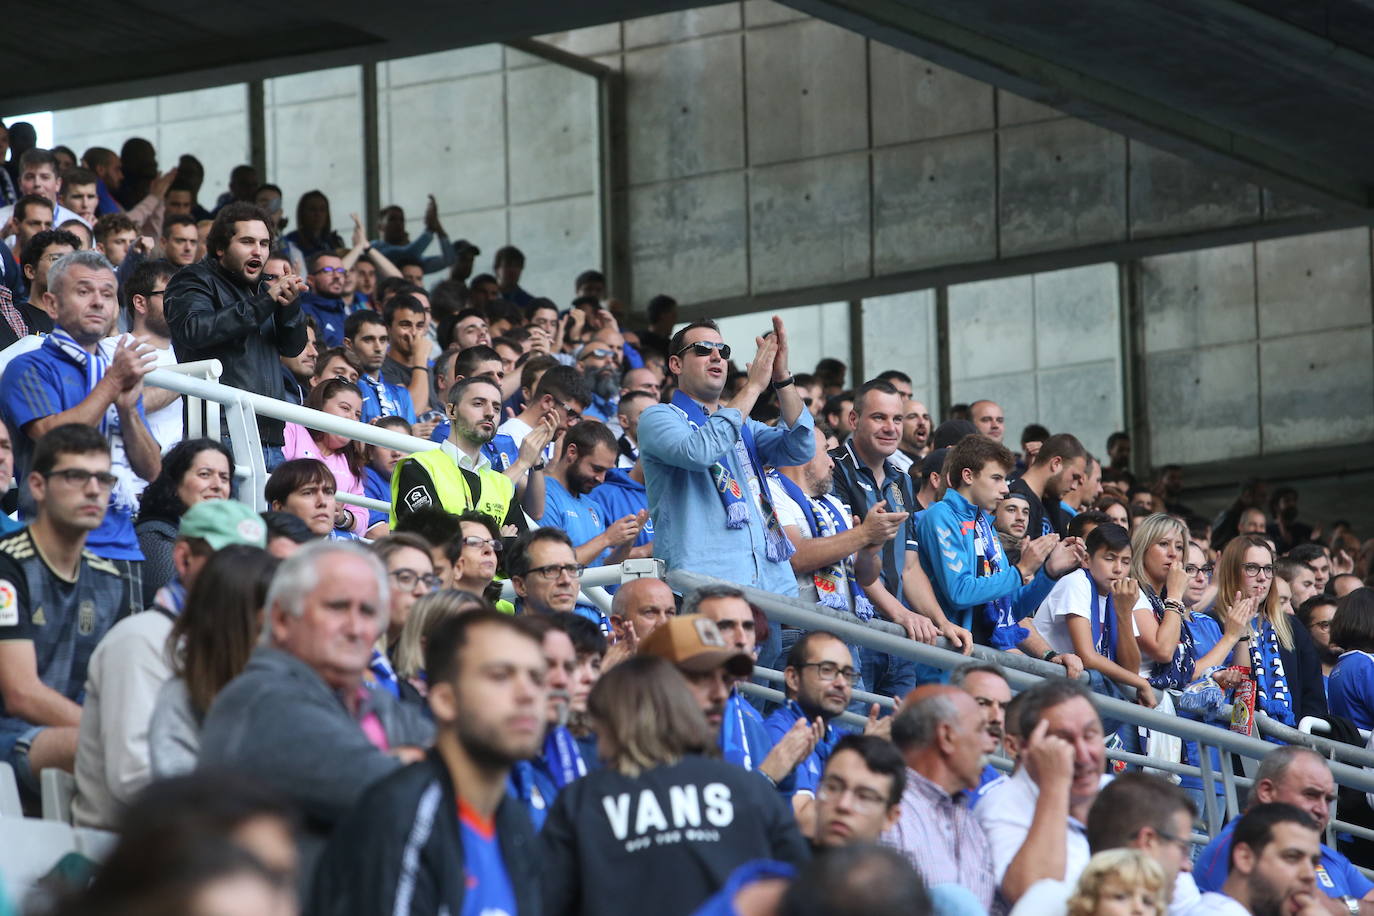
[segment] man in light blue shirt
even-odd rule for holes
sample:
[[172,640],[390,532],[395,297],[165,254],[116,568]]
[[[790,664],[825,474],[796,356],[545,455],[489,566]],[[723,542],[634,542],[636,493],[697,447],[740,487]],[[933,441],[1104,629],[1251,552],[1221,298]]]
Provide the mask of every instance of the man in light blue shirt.
[[[799,594],[789,558],[793,550],[782,531],[766,489],[763,465],[788,466],[807,462],[814,452],[813,422],[789,373],[787,339],[781,320],[773,318],[773,334],[756,340],[757,349],[743,388],[727,403],[722,403],[730,352],[713,320],[695,321],[673,336],[667,369],[678,377],[678,390],[671,403],[647,407],[640,416],[638,434],[650,510],[655,530],[654,555],[665,560],[669,568],[694,571],[787,596]],[[776,390],[782,417],[775,428],[746,418],[770,384]],[[771,667],[781,652],[780,629],[773,626],[759,662]]]

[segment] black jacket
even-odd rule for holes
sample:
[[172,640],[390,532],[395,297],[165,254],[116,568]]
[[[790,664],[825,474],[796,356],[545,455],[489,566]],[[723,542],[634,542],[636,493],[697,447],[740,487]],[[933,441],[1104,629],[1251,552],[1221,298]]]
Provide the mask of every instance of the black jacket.
[[[334,833],[318,865],[311,892],[303,910],[304,916],[354,916],[358,914],[394,914],[412,916],[461,915],[467,879],[455,791],[447,768],[433,750],[425,761],[406,767],[373,785]],[[528,817],[518,801],[507,796],[496,812],[496,830],[504,863],[517,899],[517,916],[539,916],[541,910],[535,836]]]
[[[221,383],[281,400],[285,394],[279,356],[297,356],[308,344],[304,318],[297,302],[280,308],[268,293],[265,281],[246,286],[222,268],[215,258],[209,256],[178,271],[169,282],[164,296],[165,312],[179,361],[219,358],[223,367]],[[284,422],[259,415],[258,425],[263,444],[281,447],[284,443]]]
[[1290,615],[1288,621],[1293,637],[1294,646],[1292,650],[1286,650],[1281,647],[1279,651],[1283,663],[1295,717],[1298,722],[1304,717],[1327,718],[1328,707],[1320,659],[1307,628],[1294,616]]
[[719,760],[689,755],[676,764],[659,766],[632,778],[612,769],[597,770],[561,789],[540,835],[543,900],[547,916],[688,916],[722,886],[735,868],[754,859],[777,859],[800,866],[810,859],[809,847],[799,832],[789,804],[761,775]]

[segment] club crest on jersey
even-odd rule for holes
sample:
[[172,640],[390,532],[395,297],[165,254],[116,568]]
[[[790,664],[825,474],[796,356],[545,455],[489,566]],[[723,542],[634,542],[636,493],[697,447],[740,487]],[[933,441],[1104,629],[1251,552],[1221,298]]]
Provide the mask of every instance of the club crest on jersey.
[[79,605],[78,614],[78,631],[80,635],[87,636],[92,635],[95,629],[96,613],[94,602],[84,599]]

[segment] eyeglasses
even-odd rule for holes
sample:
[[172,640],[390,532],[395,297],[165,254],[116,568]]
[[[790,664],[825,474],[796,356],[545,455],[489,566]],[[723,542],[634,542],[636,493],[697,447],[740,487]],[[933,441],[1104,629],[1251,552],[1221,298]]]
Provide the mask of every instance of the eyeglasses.
[[1199,572],[1211,580],[1216,567],[1212,564],[1207,564],[1200,566],[1193,564],[1185,564],[1184,569],[1185,573],[1190,577],[1196,576]]
[[538,576],[547,581],[552,581],[565,575],[575,579],[581,578],[586,568],[584,565],[570,564],[552,564],[533,568],[528,571],[529,576]]
[[442,585],[442,580],[437,576],[431,573],[427,574],[422,574],[415,570],[404,568],[389,571],[389,576],[394,579],[401,588],[409,590],[415,588],[417,584],[423,584],[427,590],[432,590]]
[[708,357],[713,350],[717,350],[723,360],[729,360],[731,353],[730,345],[720,342],[706,341],[699,341],[681,348],[675,355],[680,355],[690,349],[695,356]]
[[1330,620],[1326,620],[1322,621],[1313,621],[1309,626],[1320,629],[1324,631],[1328,631],[1331,629],[1332,621]]
[[839,800],[847,792],[852,795],[854,807],[862,809],[875,810],[886,806],[887,800],[884,796],[873,790],[865,787],[850,787],[837,778],[827,778],[819,785],[817,795],[820,800]]
[[565,414],[568,420],[574,422],[580,420],[582,414],[570,405],[561,402],[557,402],[559,407]]
[[1254,563],[1242,563],[1241,567],[1245,574],[1252,577],[1257,577],[1261,575],[1266,578],[1272,578],[1274,574],[1274,567],[1271,565],[1262,565]]
[[321,273],[327,274],[332,273],[342,275],[347,272],[346,268],[341,267],[319,267],[314,272],[318,274]]
[[461,539],[462,546],[477,548],[488,547],[494,552],[500,552],[503,548],[503,544],[500,540],[488,539],[475,536],[466,536]]
[[1192,845],[1191,840],[1165,832],[1156,830],[1156,835],[1163,841],[1177,845],[1182,852],[1186,855],[1191,853]]
[[842,668],[834,662],[814,662],[801,664],[801,668],[813,667],[817,668],[817,673],[820,680],[824,682],[834,681],[837,676],[843,675],[848,682],[853,683],[859,675],[859,670],[847,666]]
[[79,468],[66,468],[51,471],[42,476],[48,479],[58,478],[75,487],[84,488],[93,478],[101,490],[110,490],[118,481],[117,476],[109,472],[94,472]]

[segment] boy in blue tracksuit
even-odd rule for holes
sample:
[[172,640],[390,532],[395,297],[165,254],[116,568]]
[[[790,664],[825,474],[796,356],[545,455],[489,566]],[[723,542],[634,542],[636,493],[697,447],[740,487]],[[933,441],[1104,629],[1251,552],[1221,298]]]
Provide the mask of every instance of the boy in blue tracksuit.
[[978,642],[1001,649],[1015,648],[1032,634],[1020,622],[1032,616],[1059,577],[1081,565],[1081,545],[1076,538],[1056,544],[1046,560],[1045,550],[1053,541],[1031,542],[1016,566],[1010,563],[993,529],[991,513],[1008,492],[1007,479],[1015,459],[1003,445],[983,436],[969,435],[952,447],[949,462],[949,485],[942,498],[928,509],[918,522],[917,533],[921,563],[949,619],[973,631]]

